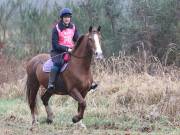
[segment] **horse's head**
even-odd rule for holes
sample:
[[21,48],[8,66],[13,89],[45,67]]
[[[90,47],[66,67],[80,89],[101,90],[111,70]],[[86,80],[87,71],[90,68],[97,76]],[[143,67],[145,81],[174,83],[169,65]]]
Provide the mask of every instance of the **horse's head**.
[[100,32],[101,28],[100,25],[98,28],[90,26],[89,29],[88,37],[89,35],[88,39],[89,37],[89,43],[92,49],[92,50],[96,56],[97,59],[102,59],[103,57],[103,55],[101,47],[101,36]]

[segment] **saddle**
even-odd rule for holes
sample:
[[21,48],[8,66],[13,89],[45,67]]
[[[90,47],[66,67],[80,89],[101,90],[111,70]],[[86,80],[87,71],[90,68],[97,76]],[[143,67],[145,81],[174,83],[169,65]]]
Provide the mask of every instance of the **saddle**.
[[[50,71],[51,73],[51,69],[53,65],[52,59],[48,59],[43,65],[43,72],[49,73]],[[69,63],[65,63],[61,69],[60,72],[63,72],[66,68],[68,64]]]
[[[53,65],[52,59],[51,58],[47,60],[43,65],[43,72],[47,72],[47,73],[51,72],[51,69]],[[68,64],[68,62],[70,59],[70,58],[69,54],[65,53],[63,55],[64,62],[65,62],[60,71],[60,73],[64,71],[66,68]]]

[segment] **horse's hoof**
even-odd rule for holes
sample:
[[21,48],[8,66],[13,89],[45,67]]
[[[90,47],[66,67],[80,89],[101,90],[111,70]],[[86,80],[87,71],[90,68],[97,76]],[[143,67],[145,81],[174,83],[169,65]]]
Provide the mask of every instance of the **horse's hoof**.
[[39,129],[39,122],[37,120],[33,120],[32,125],[30,128],[30,131],[38,131]]
[[37,120],[33,120],[32,122],[32,126],[36,126],[40,124],[39,123]]
[[52,124],[53,122],[53,120],[48,119],[46,120],[47,124]]
[[73,123],[76,123],[80,121],[82,119],[77,116],[74,116],[72,119]]

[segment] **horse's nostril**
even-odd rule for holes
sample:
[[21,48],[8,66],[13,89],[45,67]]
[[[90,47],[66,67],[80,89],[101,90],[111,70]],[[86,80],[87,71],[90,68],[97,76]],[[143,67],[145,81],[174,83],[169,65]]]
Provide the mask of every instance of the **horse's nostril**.
[[95,52],[95,55],[98,55],[98,52]]

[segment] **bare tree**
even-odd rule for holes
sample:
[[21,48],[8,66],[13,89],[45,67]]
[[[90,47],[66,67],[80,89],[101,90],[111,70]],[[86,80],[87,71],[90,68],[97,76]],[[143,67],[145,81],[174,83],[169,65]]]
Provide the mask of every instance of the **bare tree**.
[[0,32],[1,34],[0,39],[0,43],[3,44],[6,40],[6,36],[8,27],[8,23],[11,18],[15,13],[15,12],[18,8],[22,2],[22,0],[5,0],[7,1],[3,1],[0,5]]

